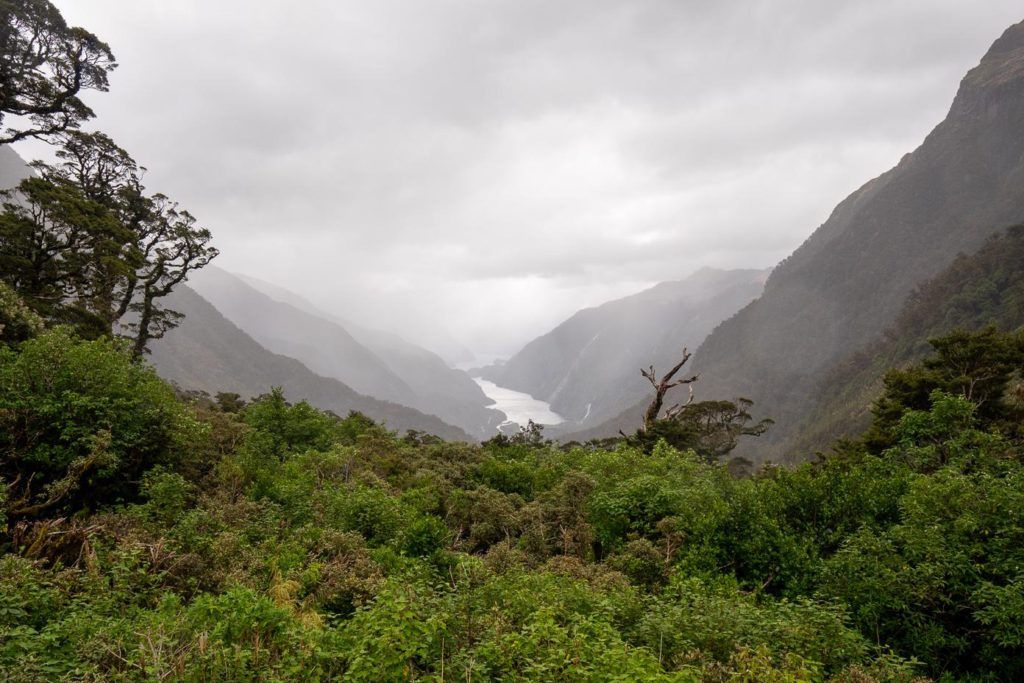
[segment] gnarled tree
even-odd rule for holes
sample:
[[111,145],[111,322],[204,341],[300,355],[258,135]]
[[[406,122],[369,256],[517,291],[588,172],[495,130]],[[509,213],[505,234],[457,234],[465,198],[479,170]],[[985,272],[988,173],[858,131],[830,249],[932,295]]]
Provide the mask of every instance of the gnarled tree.
[[85,29],[68,26],[58,9],[47,0],[0,0],[0,145],[32,137],[45,137],[78,127],[83,122],[93,117],[94,113],[79,97],[85,90],[107,91],[108,75],[116,66],[115,58],[107,45]]
[[176,325],[181,315],[162,307],[159,301],[185,280],[190,272],[207,265],[218,253],[210,244],[212,233],[196,225],[195,218],[162,194],[147,195],[141,179],[144,170],[106,135],[73,131],[60,136],[59,162],[53,165],[35,163],[39,176],[25,180],[0,214],[0,276],[16,289],[37,312],[52,320],[73,323],[88,336],[121,334],[131,338],[136,357],[145,353],[148,343]]
[[[700,378],[696,375],[682,379],[674,379],[676,375],[691,358],[691,354],[684,347],[682,359],[659,380],[657,376],[653,364],[645,370],[641,369],[641,375],[647,379],[655,389],[655,396],[645,413],[641,431],[645,432],[659,420],[665,397],[669,390],[675,387],[685,385],[691,385]],[[666,417],[670,419],[671,415],[679,411],[682,406],[676,405],[669,409]],[[692,386],[687,404],[692,403],[693,399]]]
[[[644,422],[632,439],[648,448],[662,438],[676,448],[692,450],[709,462],[716,462],[735,448],[741,436],[758,436],[766,432],[774,421],[767,419],[751,424],[752,417],[748,409],[754,404],[749,399],[741,398],[731,401],[694,401],[693,385],[698,379],[697,375],[679,379],[674,378],[692,356],[685,348],[682,359],[662,377],[658,378],[653,366],[641,371],[642,376],[648,380],[655,389],[655,396],[645,413]],[[671,388],[687,385],[690,393],[684,402],[675,404],[663,411],[666,396]]]

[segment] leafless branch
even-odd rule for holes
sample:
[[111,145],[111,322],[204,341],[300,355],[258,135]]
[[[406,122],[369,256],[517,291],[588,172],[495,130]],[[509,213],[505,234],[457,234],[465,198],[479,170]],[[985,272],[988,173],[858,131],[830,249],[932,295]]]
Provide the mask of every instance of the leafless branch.
[[[667,373],[659,380],[652,364],[647,370],[641,370],[641,375],[647,379],[655,389],[655,397],[645,413],[642,431],[646,431],[658,418],[661,412],[667,392],[674,387],[682,385],[690,385],[698,380],[697,375],[681,379],[673,380],[676,375],[691,358],[690,352],[684,347],[681,360]],[[673,406],[670,410],[677,414],[684,407],[693,402],[693,392],[691,387],[689,400],[682,406]]]

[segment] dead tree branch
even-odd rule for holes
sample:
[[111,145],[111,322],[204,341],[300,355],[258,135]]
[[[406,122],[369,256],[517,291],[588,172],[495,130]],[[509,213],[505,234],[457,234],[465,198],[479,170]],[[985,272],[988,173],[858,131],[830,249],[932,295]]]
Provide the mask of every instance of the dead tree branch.
[[[697,375],[686,378],[674,380],[675,376],[689,360],[691,356],[690,352],[684,347],[681,360],[666,374],[659,380],[652,364],[647,370],[641,369],[641,375],[647,379],[654,388],[656,393],[654,399],[645,412],[643,425],[640,431],[645,432],[657,421],[663,407],[665,396],[670,389],[682,385],[689,385],[699,380]],[[690,387],[690,396],[685,405],[676,405],[669,409],[672,414],[676,414],[693,401],[693,394],[692,387]]]

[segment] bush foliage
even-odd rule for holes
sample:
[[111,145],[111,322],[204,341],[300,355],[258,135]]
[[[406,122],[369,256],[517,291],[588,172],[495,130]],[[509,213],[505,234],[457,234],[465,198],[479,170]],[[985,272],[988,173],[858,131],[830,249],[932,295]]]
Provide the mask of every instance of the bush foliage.
[[[840,444],[834,455],[790,469],[764,468],[750,477],[669,444],[559,447],[540,439],[496,440],[482,446],[398,437],[356,414],[342,420],[272,392],[247,404],[236,396],[180,398],[126,349],[109,341],[83,341],[58,327],[0,352],[0,402],[3,529],[0,562],[0,669],[9,680],[328,680],[839,681],[1015,680],[1024,675],[1024,476],[1017,425],[1021,337],[990,332],[937,339],[930,360],[890,375],[867,440]],[[984,372],[983,392],[970,377]]]

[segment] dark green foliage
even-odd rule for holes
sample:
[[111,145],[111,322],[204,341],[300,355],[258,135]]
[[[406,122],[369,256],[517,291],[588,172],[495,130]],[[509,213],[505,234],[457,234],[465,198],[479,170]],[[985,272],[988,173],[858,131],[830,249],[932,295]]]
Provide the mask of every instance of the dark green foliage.
[[934,669],[979,670],[994,666],[1009,680],[1024,675],[1020,614],[1007,606],[1020,603],[1021,569],[1024,564],[1024,526],[1020,514],[1024,506],[1024,480],[1019,453],[999,432],[981,431],[976,407],[967,398],[934,392],[929,411],[906,410],[893,432],[898,444],[884,453],[885,459],[905,461],[915,471],[901,500],[898,522],[883,530],[864,529],[854,534],[826,565],[822,590],[849,603],[862,629],[901,650],[912,652]]
[[242,399],[238,393],[230,392],[219,392],[215,397],[217,405],[221,411],[229,413],[239,413],[246,407],[246,401]]
[[[810,672],[809,678],[819,680],[865,658],[869,647],[867,640],[848,626],[848,617],[840,605],[801,599],[796,601],[763,599],[739,592],[728,580],[708,584],[700,580],[677,577],[652,604],[637,626],[637,631],[651,649],[659,652],[662,660],[679,664],[690,663],[694,658],[705,657],[718,661],[728,661],[738,646],[763,647],[769,652],[797,655]],[[777,660],[780,665],[785,658],[776,653]]]
[[172,464],[200,428],[171,390],[152,370],[133,362],[126,350],[107,340],[83,343],[59,328],[22,344],[19,352],[0,350],[0,473],[7,486],[8,517],[17,518],[71,512],[134,497],[142,472],[158,463]]
[[78,97],[86,90],[106,91],[108,83],[107,76],[117,65],[108,46],[83,28],[68,26],[58,10],[48,0],[3,0],[0,5],[0,123],[9,127],[0,130],[0,144],[6,144],[30,137],[43,137],[76,127],[93,116],[93,111]]
[[110,326],[95,305],[100,294],[96,277],[101,264],[114,265],[117,259],[112,256],[130,236],[101,204],[88,198],[81,189],[71,185],[57,185],[37,176],[22,181],[17,193],[6,197],[0,215],[0,270],[6,283],[15,289],[31,309],[50,321],[75,325],[79,333],[91,338],[110,331]]
[[[866,437],[867,446],[877,452],[894,444],[898,436],[895,432],[900,420],[908,410],[927,410],[936,391],[962,396],[974,406],[973,412],[977,418],[989,423],[999,422],[1005,427],[1017,426],[1024,416],[1019,407],[1007,400],[1006,393],[1014,374],[1024,367],[1024,333],[1010,335],[1000,333],[994,326],[977,333],[958,331],[930,341],[936,353],[918,366],[889,372],[884,376],[885,391],[873,407],[874,421]],[[951,429],[961,425],[951,424]]]
[[[886,420],[893,445],[877,455],[860,443],[849,443],[833,458],[787,470],[772,467],[738,479],[726,467],[661,441],[648,451],[622,443],[612,450],[523,442],[493,442],[483,447],[396,437],[356,414],[342,420],[272,392],[241,408],[231,396],[185,403],[108,341],[81,342],[58,330],[3,353],[4,387],[53,386],[61,412],[46,414],[62,434],[82,433],[71,456],[88,457],[96,422],[132,430],[153,453],[128,476],[120,464],[90,485],[88,502],[72,493],[31,520],[11,508],[22,485],[5,470],[7,531],[0,573],[0,669],[33,681],[64,677],[128,681],[165,676],[183,680],[401,680],[445,677],[512,680],[789,681],[907,681],[924,675],[1011,681],[1020,675],[1024,482],[1019,443],[1003,412],[983,410],[959,393],[932,392],[924,409],[896,402]],[[984,334],[936,341],[947,355],[953,342],[976,350],[984,366],[999,360],[1002,346]],[[52,446],[36,459],[16,462],[41,482],[63,477]],[[169,413],[193,428],[184,433],[136,421]],[[55,396],[39,389],[16,405],[50,406]],[[57,510],[78,510],[79,519],[56,518]],[[944,356],[939,352],[926,366],[935,372]]]
[[244,409],[243,421],[255,430],[251,448],[266,450],[281,460],[289,453],[299,453],[309,450],[327,450],[335,437],[336,421],[303,401],[293,406],[286,401],[280,388],[275,387],[267,394],[256,399]]
[[629,578],[631,582],[648,590],[654,589],[662,584],[666,577],[667,571],[665,555],[654,543],[646,538],[637,538],[626,543],[622,549],[608,557],[607,564],[610,568],[620,572]]
[[427,515],[418,518],[405,528],[401,542],[401,550],[411,556],[427,557],[446,546],[449,532],[447,527],[441,519],[431,515]]
[[0,281],[0,345],[9,345],[16,344],[32,337],[42,331],[44,324],[42,318],[29,308],[15,290]]
[[683,406],[676,412],[652,423],[644,430],[637,433],[632,439],[647,450],[660,440],[664,440],[675,448],[682,450],[693,450],[708,462],[718,462],[734,450],[742,436],[759,436],[765,433],[774,422],[770,419],[763,419],[753,424],[749,424],[753,418],[749,411],[753,404],[747,399],[740,398],[735,401],[720,400],[696,402]]

